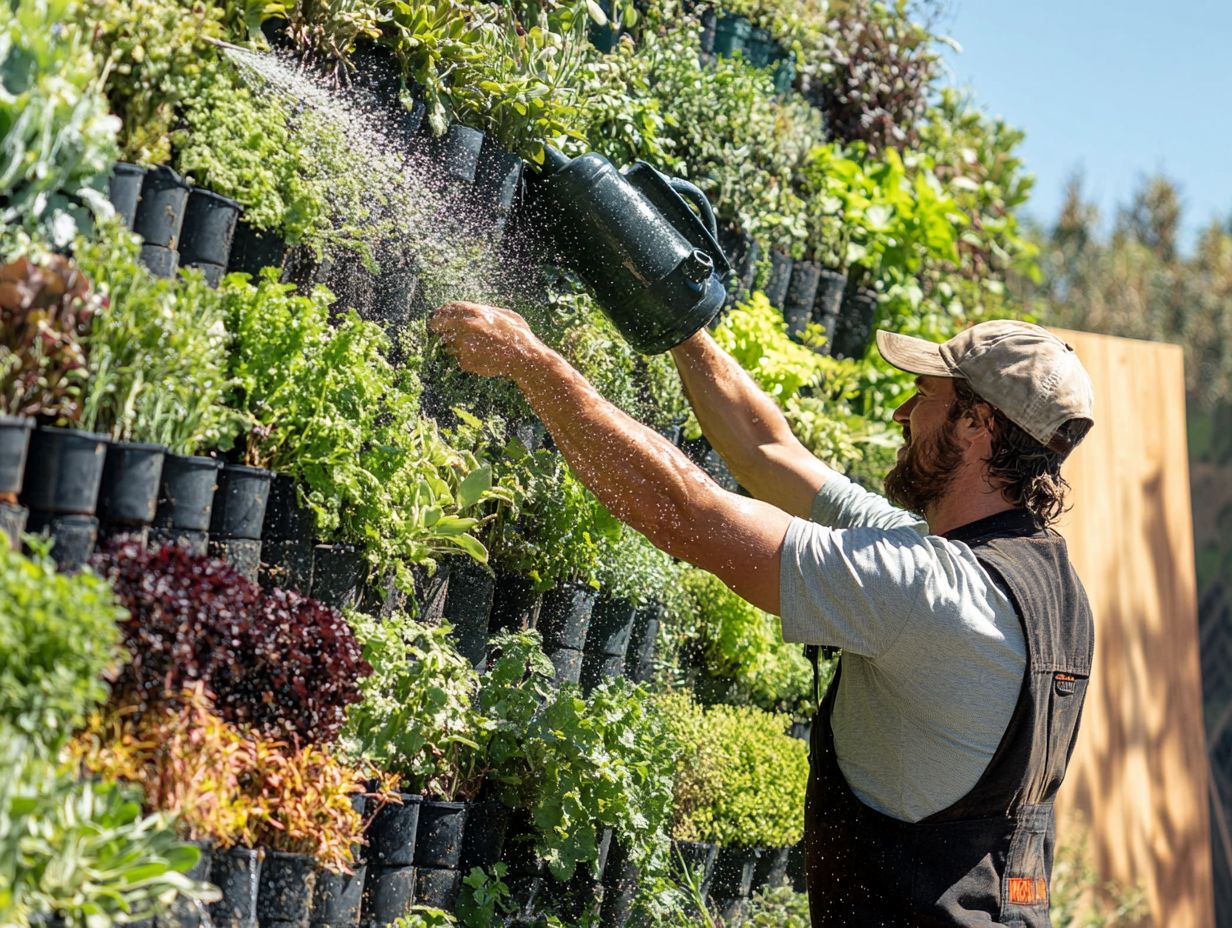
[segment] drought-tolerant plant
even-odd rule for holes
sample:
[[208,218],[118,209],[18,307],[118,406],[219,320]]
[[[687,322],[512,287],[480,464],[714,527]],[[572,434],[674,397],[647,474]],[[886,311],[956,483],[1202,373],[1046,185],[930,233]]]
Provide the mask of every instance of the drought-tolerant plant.
[[57,915],[69,928],[134,923],[166,911],[178,896],[210,903],[220,897],[214,886],[189,880],[184,874],[199,861],[200,851],[177,837],[166,814],[142,815],[140,789],[101,779],[78,779],[56,760],[43,756],[7,724],[0,723],[0,810],[0,906],[0,924],[22,925]]
[[0,720],[16,731],[55,752],[107,694],[104,675],[116,667],[124,657],[116,624],[126,617],[105,582],[87,571],[71,577],[57,573],[52,563],[40,556],[29,558],[0,545]]
[[399,776],[403,790],[446,801],[472,798],[479,787],[473,761],[486,721],[474,706],[479,676],[451,644],[448,626],[425,626],[400,613],[380,620],[354,612],[349,617],[373,673],[360,684],[363,699],[349,708],[340,741],[351,756],[363,759]]
[[286,2],[266,3],[262,18],[278,15],[286,19],[285,33],[306,62],[330,69],[336,81],[341,81],[345,76],[347,60],[361,39],[376,40],[381,36],[380,24],[384,17],[379,3],[368,0],[290,0]]
[[172,544],[152,553],[129,541],[95,556],[94,566],[110,580],[120,601],[131,613],[121,627],[133,659],[115,676],[113,703],[157,707],[195,681],[202,680],[213,694],[219,714],[234,724],[249,725],[264,735],[289,738],[298,743],[330,742],[342,726],[346,706],[360,699],[360,679],[371,671],[351,630],[339,612],[298,594],[277,589],[265,594],[225,563],[194,555]]
[[111,210],[106,198],[107,177],[116,156],[117,119],[110,115],[100,90],[90,38],[82,27],[70,19],[70,0],[28,0],[20,3],[0,5],[0,152],[0,252],[15,246],[17,230],[56,248],[67,248],[79,229],[89,230],[96,213],[105,215]]
[[227,386],[227,335],[222,303],[216,292],[206,285],[200,272],[188,268],[177,281],[155,278],[139,261],[139,238],[112,223],[94,240],[78,240],[75,259],[79,269],[91,282],[101,301],[82,342],[87,358],[88,381],[83,389],[81,427],[105,433],[114,439],[156,442],[181,455],[217,447],[231,438],[239,417],[222,403]]
[[37,259],[22,257],[0,267],[0,412],[10,415],[41,416],[60,422],[73,422],[81,416],[80,393],[86,374],[86,361],[81,341],[98,306],[86,279],[67,258],[52,255]]

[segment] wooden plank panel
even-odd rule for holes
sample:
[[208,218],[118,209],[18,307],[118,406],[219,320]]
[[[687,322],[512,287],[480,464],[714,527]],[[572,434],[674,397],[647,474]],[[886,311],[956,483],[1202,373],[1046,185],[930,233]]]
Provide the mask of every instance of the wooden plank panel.
[[1058,805],[1061,820],[1077,809],[1090,825],[1090,845],[1102,877],[1145,886],[1155,926],[1206,928],[1214,924],[1207,789],[1186,437],[1182,351],[1179,347],[1062,330],[1059,334],[1074,346],[1096,384],[1096,426],[1065,467],[1073,505],[1059,526],[1090,597],[1096,621],[1096,655],[1080,738]]

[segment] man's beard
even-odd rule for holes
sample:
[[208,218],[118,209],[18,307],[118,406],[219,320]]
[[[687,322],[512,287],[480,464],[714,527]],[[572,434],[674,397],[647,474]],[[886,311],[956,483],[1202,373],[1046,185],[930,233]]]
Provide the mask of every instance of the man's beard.
[[897,506],[926,517],[931,505],[943,497],[952,483],[962,462],[962,451],[951,432],[951,423],[947,421],[931,439],[922,439],[912,442],[909,429],[904,429],[905,451],[902,457],[885,477],[884,486],[887,498]]

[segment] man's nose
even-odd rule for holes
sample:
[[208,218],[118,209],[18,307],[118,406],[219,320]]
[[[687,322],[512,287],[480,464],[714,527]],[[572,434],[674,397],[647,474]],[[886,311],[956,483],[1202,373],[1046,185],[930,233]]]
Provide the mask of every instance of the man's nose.
[[895,411],[893,415],[894,421],[904,426],[908,425],[910,413],[918,398],[918,394],[913,394],[910,398],[900,405]]

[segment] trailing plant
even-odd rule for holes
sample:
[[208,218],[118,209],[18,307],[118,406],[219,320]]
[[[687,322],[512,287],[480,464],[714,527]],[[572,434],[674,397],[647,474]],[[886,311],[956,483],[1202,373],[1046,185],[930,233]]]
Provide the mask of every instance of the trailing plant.
[[22,257],[0,267],[0,412],[7,415],[40,416],[59,422],[75,422],[81,415],[80,394],[87,366],[81,343],[98,305],[86,279],[67,258],[51,255],[38,259]]
[[158,706],[194,682],[203,681],[215,698],[219,714],[234,724],[250,725],[262,734],[289,738],[300,744],[332,741],[342,725],[346,706],[361,699],[360,680],[371,671],[348,624],[337,611],[293,592],[274,589],[266,594],[226,564],[192,554],[173,544],[152,553],[129,541],[95,556],[92,564],[109,579],[130,616],[121,627],[133,659],[115,676],[112,701],[117,705]]
[[447,624],[430,628],[401,613],[379,620],[354,612],[349,617],[373,673],[361,684],[362,700],[349,708],[341,742],[350,756],[363,759],[400,777],[403,790],[446,801],[473,798],[481,782],[475,771],[474,757],[488,722],[475,708],[478,675],[451,643]]
[[116,136],[119,121],[108,113],[106,101],[100,91],[92,45],[83,28],[71,20],[70,0],[29,0],[0,7],[0,177],[0,254],[16,246],[17,230],[59,249],[68,248],[79,228],[89,230],[96,214],[107,215],[112,211],[106,197],[108,175],[117,153]]
[[212,902],[220,897],[215,886],[189,880],[184,874],[199,861],[200,851],[177,837],[166,815],[142,815],[140,790],[99,779],[77,780],[65,767],[34,749],[24,736],[0,722],[0,808],[0,886],[0,923],[25,924],[55,916],[72,928],[131,923],[165,912],[177,897]]
[[88,571],[72,576],[57,573],[53,564],[43,556],[28,558],[0,544],[0,721],[44,748],[53,756],[98,703],[108,697],[103,675],[117,666],[124,656],[116,623],[126,617],[105,583]]
[[208,287],[199,271],[187,268],[177,280],[156,279],[139,261],[139,238],[112,223],[95,240],[78,240],[75,259],[81,272],[91,281],[102,302],[82,342],[87,358],[88,382],[83,390],[81,428],[103,432],[114,440],[158,442],[177,454],[192,454],[217,447],[231,438],[239,417],[222,403],[227,386],[227,337],[223,305],[216,292]]

